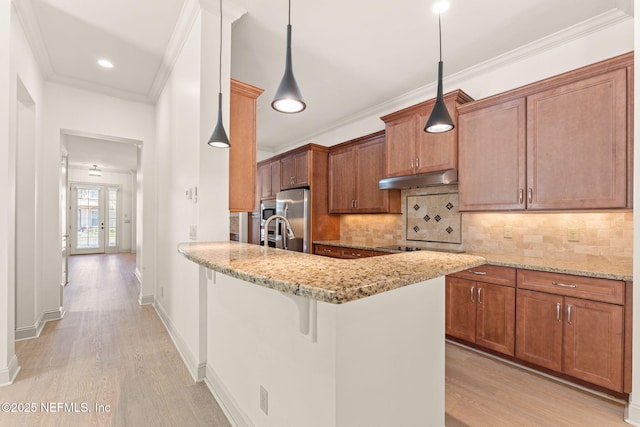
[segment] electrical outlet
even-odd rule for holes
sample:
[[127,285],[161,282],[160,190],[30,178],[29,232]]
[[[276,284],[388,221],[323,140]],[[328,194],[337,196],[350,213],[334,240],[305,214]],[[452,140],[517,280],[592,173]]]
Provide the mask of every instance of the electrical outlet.
[[261,385],[260,386],[260,408],[264,413],[268,415],[268,393],[266,389]]
[[192,240],[197,240],[197,226],[195,225],[191,225],[189,228],[189,239]]
[[503,229],[503,237],[506,239],[512,239],[513,235],[513,233],[512,226],[504,226]]
[[569,243],[570,242],[579,242],[580,238],[579,237],[579,229],[577,228],[568,228],[567,233]]

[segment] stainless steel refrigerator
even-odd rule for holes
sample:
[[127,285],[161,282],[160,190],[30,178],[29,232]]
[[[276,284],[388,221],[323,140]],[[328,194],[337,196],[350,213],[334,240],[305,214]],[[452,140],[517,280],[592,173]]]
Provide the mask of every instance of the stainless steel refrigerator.
[[278,224],[276,228],[276,247],[289,250],[310,253],[310,193],[308,189],[293,189],[282,191],[277,193],[276,198],[276,214],[281,215],[288,219],[295,238],[291,238],[288,234],[283,221],[277,220]]

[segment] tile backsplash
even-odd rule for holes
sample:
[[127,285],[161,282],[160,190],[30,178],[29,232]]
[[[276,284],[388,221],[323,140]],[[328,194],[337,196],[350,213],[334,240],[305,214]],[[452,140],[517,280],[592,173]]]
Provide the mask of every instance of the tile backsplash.
[[[416,196],[425,195],[425,189],[402,190],[403,214],[341,215],[341,241],[352,244],[375,247],[398,244],[425,247],[455,248],[474,253],[499,254],[507,254],[541,258],[550,258],[580,261],[587,261],[595,257],[607,259],[612,262],[630,263],[632,259],[633,212],[627,211],[548,213],[512,212],[490,213],[461,213],[462,244],[442,243],[408,240],[413,238],[409,228],[411,220],[407,221],[408,210],[414,208],[407,201]],[[442,194],[455,192],[455,186],[437,187],[437,191]],[[569,229],[577,230],[578,242],[569,242]],[[511,234],[512,238],[504,238],[506,226]]]

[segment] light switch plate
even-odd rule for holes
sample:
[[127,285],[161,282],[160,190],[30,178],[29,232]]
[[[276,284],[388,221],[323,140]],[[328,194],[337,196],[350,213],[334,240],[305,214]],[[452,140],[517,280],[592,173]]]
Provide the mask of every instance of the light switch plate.
[[504,226],[503,229],[503,237],[506,239],[512,239],[513,235],[513,231],[512,226]]
[[579,229],[577,228],[568,228],[567,233],[567,237],[569,242],[579,242],[580,239],[579,234]]

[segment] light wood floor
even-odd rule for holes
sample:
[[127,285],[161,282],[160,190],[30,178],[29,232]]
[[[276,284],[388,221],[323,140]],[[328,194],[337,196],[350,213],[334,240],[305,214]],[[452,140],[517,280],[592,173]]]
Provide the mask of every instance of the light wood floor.
[[[194,383],[159,318],[151,306],[140,306],[137,301],[139,290],[134,278],[135,258],[132,254],[78,255],[70,258],[70,281],[64,292],[66,314],[63,320],[48,323],[39,338],[15,343],[21,370],[14,384],[0,389],[0,402],[26,403],[57,402],[69,403],[86,404],[91,413],[70,413],[0,414],[0,426],[230,426],[221,410],[204,383]],[[110,405],[110,412],[96,413],[95,404]]]
[[526,426],[562,426],[599,427],[630,426],[623,421],[624,413],[624,404],[598,396],[494,359],[447,342],[446,349],[446,425],[450,427],[473,426],[501,427]]
[[[0,389],[0,402],[37,403],[39,412],[31,414],[14,414],[0,413],[0,426],[209,426],[230,426],[205,384],[193,382],[164,327],[151,306],[138,306],[137,299],[139,290],[133,277],[135,258],[129,254],[75,256],[70,259],[70,283],[65,289],[65,306],[67,313],[63,320],[47,323],[40,338],[16,343],[16,351],[22,368],[14,384]],[[622,404],[601,398],[492,359],[452,344],[446,344],[446,421],[448,427],[471,426],[607,426],[628,425],[623,422],[624,408]],[[79,411],[86,404],[91,413],[42,413],[39,407],[41,402],[76,403]],[[110,405],[110,411],[101,413],[95,411],[95,404]]]

